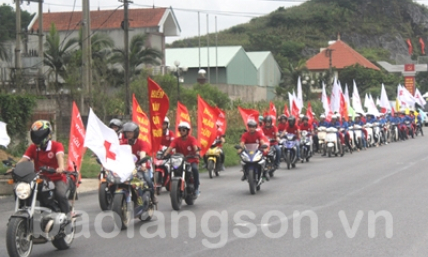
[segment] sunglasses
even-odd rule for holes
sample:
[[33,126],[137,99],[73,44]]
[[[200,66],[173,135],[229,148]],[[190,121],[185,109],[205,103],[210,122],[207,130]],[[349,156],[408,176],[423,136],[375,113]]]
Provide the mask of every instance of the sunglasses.
[[188,130],[185,128],[179,128],[179,131],[183,131],[184,132]]
[[248,128],[257,128],[257,126],[248,126]]

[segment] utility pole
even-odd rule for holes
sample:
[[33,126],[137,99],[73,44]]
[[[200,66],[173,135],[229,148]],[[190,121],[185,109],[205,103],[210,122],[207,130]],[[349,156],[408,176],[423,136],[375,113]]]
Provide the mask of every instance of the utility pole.
[[38,55],[41,60],[40,62],[41,62],[38,72],[38,77],[37,81],[38,85],[38,90],[41,90],[41,84],[42,86],[44,82],[43,75],[44,58],[43,39],[43,0],[39,0],[38,5],[38,11],[39,15],[38,19],[39,23],[38,25],[39,29],[38,32],[39,42],[38,51]]
[[124,19],[123,23],[124,37],[124,62],[125,90],[125,115],[129,115],[130,113],[130,107],[129,86],[129,26],[128,7],[129,3],[132,3],[132,1],[126,0],[120,0],[118,1],[123,2],[124,8]]
[[18,72],[21,68],[22,67],[21,60],[21,13],[20,6],[21,0],[15,0],[16,8],[16,36],[15,55],[15,78],[17,77],[19,72]]
[[84,96],[89,92],[90,99],[89,104],[91,107],[92,103],[92,92],[91,88],[92,82],[92,76],[91,67],[92,69],[91,60],[91,48],[90,11],[90,7],[89,0],[82,0],[82,10],[83,14],[82,27],[82,80],[81,103],[81,112],[85,112],[84,106]]

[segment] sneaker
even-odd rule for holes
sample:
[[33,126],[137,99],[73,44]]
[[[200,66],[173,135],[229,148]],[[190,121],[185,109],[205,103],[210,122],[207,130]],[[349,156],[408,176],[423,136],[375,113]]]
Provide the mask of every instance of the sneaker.
[[225,171],[225,167],[224,164],[221,164],[220,170],[218,171]]
[[198,188],[195,192],[195,196],[198,197],[200,194],[201,193],[199,189]]
[[158,201],[156,195],[153,195],[152,200],[153,204],[157,205],[158,203]]

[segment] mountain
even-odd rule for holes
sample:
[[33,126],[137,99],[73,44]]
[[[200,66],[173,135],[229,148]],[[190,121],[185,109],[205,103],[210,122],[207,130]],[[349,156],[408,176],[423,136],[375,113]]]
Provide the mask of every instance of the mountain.
[[[428,45],[428,10],[425,6],[415,3],[410,0],[312,0],[290,8],[279,8],[275,11],[265,16],[252,19],[249,23],[238,25],[218,33],[218,45],[242,45],[246,51],[272,51],[281,67],[302,66],[308,58],[318,53],[320,48],[326,47],[328,40],[336,40],[339,33],[342,40],[361,53],[371,61],[390,59],[393,63],[395,59],[410,58],[406,41],[410,39],[413,46],[413,59],[421,55],[419,37]],[[169,47],[185,47],[198,46],[198,37],[173,42]],[[201,42],[205,44],[206,38],[202,37]],[[212,40],[214,35],[210,34]]]

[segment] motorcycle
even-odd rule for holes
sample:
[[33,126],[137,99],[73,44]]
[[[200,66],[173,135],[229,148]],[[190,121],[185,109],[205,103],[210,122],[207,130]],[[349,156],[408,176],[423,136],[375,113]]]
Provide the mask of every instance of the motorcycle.
[[312,156],[312,134],[309,132],[305,130],[301,132],[302,137],[301,142],[301,153],[302,163],[303,163],[305,159],[307,163],[309,160]]
[[260,190],[260,187],[263,182],[263,178],[262,173],[265,167],[266,161],[263,157],[263,152],[260,150],[264,150],[269,146],[265,145],[262,145],[259,150],[259,144],[246,144],[243,150],[240,145],[235,145],[235,149],[242,150],[240,155],[241,159],[241,164],[249,185],[250,193],[253,194]]
[[391,137],[391,141],[397,142],[399,139],[400,138],[397,124],[393,122],[393,123],[390,124],[390,131]]
[[[277,154],[275,149],[271,144],[271,146],[267,155],[266,160],[265,170],[267,171],[270,177],[273,177],[276,170],[277,169],[276,164],[276,158]],[[270,139],[270,143],[272,144],[278,141],[275,139]]]
[[382,139],[382,135],[380,125],[378,122],[376,122],[372,124],[373,133],[374,145],[381,145],[383,140]]
[[221,170],[220,157],[221,152],[221,148],[216,145],[220,142],[217,139],[211,146],[208,150],[205,155],[207,158],[207,168],[209,175],[210,178],[213,178],[214,172],[216,176],[219,176],[219,171]]
[[148,161],[151,157],[145,157],[136,163],[136,168],[128,178],[124,181],[122,181],[118,174],[114,172],[108,172],[107,177],[107,181],[115,186],[111,210],[117,214],[114,218],[116,226],[123,230],[127,228],[132,218],[138,218],[143,221],[148,221],[152,218],[156,207],[151,198],[151,190],[145,181],[139,166]]
[[366,128],[367,134],[367,147],[371,147],[374,146],[375,142],[374,140],[372,124],[368,123],[364,125],[365,130]]
[[[100,172],[98,176],[99,180],[98,193],[98,198],[100,207],[102,211],[110,210],[112,201],[113,199],[114,187],[110,186],[106,179],[108,171],[101,167]],[[101,166],[101,163],[97,157],[96,160]]]
[[356,150],[356,146],[354,138],[354,127],[352,126],[351,125],[348,129],[349,139],[349,143],[352,149],[352,150]]
[[[45,167],[41,167],[37,173],[32,162],[23,162],[17,163],[11,173],[13,178],[8,183],[15,184],[14,191],[16,201],[15,210],[8,222],[6,234],[6,245],[8,253],[10,257],[28,257],[31,253],[34,244],[42,244],[50,242],[59,250],[65,250],[69,248],[74,240],[76,228],[76,218],[81,215],[72,216],[71,220],[67,220],[66,214],[61,212],[59,205],[54,196],[55,184],[48,178],[42,175],[41,172],[56,173],[55,169]],[[66,194],[69,200],[73,200],[71,207],[71,212],[74,213],[74,203],[77,198],[77,194],[76,190],[78,181],[78,172],[64,171],[67,176],[67,180],[70,186]],[[11,161],[2,161],[7,166],[12,166]],[[40,206],[36,206],[36,201],[40,201]]]
[[407,134],[410,135],[413,139],[414,137],[414,132],[412,124],[410,121],[407,120],[403,123],[405,123],[407,130]]
[[423,123],[419,122],[416,124],[416,128],[415,135],[418,136],[418,134],[422,134],[420,135],[424,136],[422,125],[422,124]]
[[297,139],[296,135],[290,133],[285,136],[285,141],[283,141],[284,146],[283,151],[283,155],[285,160],[287,164],[287,169],[290,169],[290,166],[294,168],[295,168],[297,160],[297,148],[296,143],[297,145]]
[[342,145],[340,142],[340,140],[337,135],[338,130],[336,128],[332,127],[326,129],[327,136],[326,137],[325,152],[327,152],[329,158],[333,154],[337,157],[339,153],[342,158],[344,154],[344,150]]
[[153,175],[154,182],[154,186],[156,194],[159,195],[162,188],[163,186],[168,192],[170,189],[170,172],[169,174],[170,168],[170,163],[168,159],[164,159],[163,156],[164,152],[167,148],[165,146],[163,149],[157,152],[156,157],[153,161],[154,165],[154,177]]
[[325,139],[327,134],[326,131],[326,127],[324,127],[322,126],[317,128],[319,144],[319,147],[320,153],[322,148],[324,152],[323,151],[324,156],[326,154],[325,149]]
[[354,141],[357,148],[362,149],[363,149],[364,146],[363,143],[364,132],[363,134],[362,126],[355,124],[353,127]]
[[171,173],[170,194],[171,204],[174,210],[179,210],[181,209],[183,198],[187,205],[193,205],[197,197],[195,194],[195,190],[194,179],[191,164],[187,160],[190,158],[199,158],[199,156],[190,155],[185,157],[183,154],[176,153],[176,154],[171,155],[170,159]]

